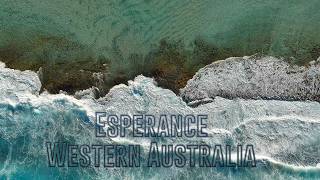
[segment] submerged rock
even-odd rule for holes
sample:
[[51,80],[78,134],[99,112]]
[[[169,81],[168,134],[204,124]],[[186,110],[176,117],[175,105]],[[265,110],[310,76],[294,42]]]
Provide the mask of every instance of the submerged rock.
[[255,56],[251,56],[249,57],[233,57],[213,63],[199,70],[193,78],[189,80],[185,88],[181,89],[181,95],[185,101],[189,102],[209,98],[213,98],[217,96],[228,98],[260,99],[293,100],[309,100],[320,101],[320,63],[311,63],[308,67],[300,66],[293,66],[283,60],[268,56],[263,57]]

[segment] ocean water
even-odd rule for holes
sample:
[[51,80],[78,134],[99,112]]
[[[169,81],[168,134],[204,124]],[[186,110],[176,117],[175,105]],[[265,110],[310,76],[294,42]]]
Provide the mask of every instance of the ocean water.
[[[123,143],[105,140],[102,143],[100,139],[95,138],[93,126],[88,123],[89,118],[83,108],[75,105],[68,101],[65,97],[59,95],[52,100],[46,101],[34,105],[33,103],[19,103],[15,105],[5,104],[1,104],[0,108],[1,120],[1,154],[0,175],[2,179],[198,179],[210,179],[214,178],[225,179],[316,179],[320,178],[320,172],[319,168],[298,166],[291,165],[264,158],[258,159],[257,167],[253,168],[152,168],[142,167],[140,168],[109,168],[111,169],[88,167],[90,168],[56,168],[48,167],[45,146],[44,142],[51,141],[62,141],[77,144],[93,144],[97,143],[110,144],[116,143],[121,144],[127,144]],[[166,141],[175,141],[175,138]],[[191,143],[184,140],[183,143]]]
[[[304,1],[300,0],[271,0],[267,1],[243,0],[205,0],[199,1],[189,0],[185,1],[173,0],[97,0],[93,1],[77,0],[44,0],[13,1],[5,0],[0,2],[0,60],[7,63],[9,67],[22,70],[29,69],[36,71],[41,67],[44,71],[42,81],[44,87],[52,93],[58,93],[61,89],[70,93],[93,86],[98,86],[100,81],[93,78],[91,74],[101,72],[104,79],[101,89],[109,89],[116,84],[124,83],[138,75],[155,76],[161,86],[178,92],[198,69],[214,61],[224,59],[228,57],[250,55],[257,53],[285,57],[290,61],[302,65],[319,57],[320,37],[318,30],[320,26],[319,0]],[[163,41],[170,43],[167,46]]]
[[[306,52],[312,47],[319,46],[320,35],[316,32],[320,26],[319,22],[320,14],[318,10],[319,4],[318,0],[303,1],[297,0],[291,1],[283,0],[279,1],[275,0],[267,1],[240,0],[212,1],[207,0],[199,1],[189,0],[185,1],[127,0],[118,1],[114,0],[98,0],[94,1],[72,0],[64,1],[60,0],[48,1],[33,0],[25,1],[1,1],[1,17],[0,21],[2,28],[0,42],[2,47],[11,42],[19,43],[31,43],[36,36],[44,36],[65,38],[91,48],[98,53],[104,54],[110,57],[120,55],[125,58],[132,53],[141,53],[149,51],[151,45],[157,43],[164,38],[172,40],[181,40],[185,42],[187,47],[197,36],[219,47],[229,48],[239,52],[250,54],[261,51],[282,55],[298,53],[308,56]],[[121,52],[112,52],[115,47]]]
[[[181,98],[169,90],[157,87],[152,79],[141,76],[130,82],[128,86],[123,84],[114,87],[104,98],[94,99],[88,94],[79,99],[69,95],[61,94],[54,95],[46,93],[39,94],[41,84],[36,73],[29,71],[22,72],[6,68],[0,66],[1,93],[0,116],[0,179],[214,179],[319,179],[320,175],[319,162],[319,151],[320,124],[318,119],[319,115],[320,104],[316,102],[303,102],[267,100],[230,100],[217,97],[213,102],[193,108],[188,106]],[[96,138],[93,124],[96,111],[102,111],[108,114],[152,114],[156,116],[160,114],[196,114],[200,112],[209,114],[209,122],[208,131],[212,133],[212,138],[166,138],[156,139],[160,143],[177,143],[188,144],[192,143],[219,144],[228,144],[232,146],[239,144],[255,144],[257,167],[247,168],[187,168],[154,168],[143,167],[137,168],[107,168],[90,166],[86,168],[63,167],[59,168],[48,167],[48,161],[46,152],[45,143],[60,141],[75,144],[116,144],[120,145],[137,144],[148,144],[154,138]],[[143,152],[141,159],[146,159],[148,154]],[[228,122],[228,127],[222,124]]]
[[[41,0],[0,0],[0,61],[6,62],[9,67],[22,70],[30,69],[35,71],[42,67],[44,71],[39,71],[40,79],[35,72],[9,69],[0,64],[0,179],[316,179],[320,178],[319,160],[320,138],[320,106],[319,102],[303,101],[292,101],[228,99],[217,97],[214,101],[194,108],[189,106],[171,90],[159,87],[149,78],[139,76],[134,80],[127,83],[128,79],[134,79],[136,75],[148,73],[147,63],[170,71],[161,72],[170,75],[166,79],[178,79],[169,83],[174,84],[190,79],[199,68],[221,58],[259,53],[292,58],[295,63],[304,64],[319,57],[320,45],[319,29],[320,25],[320,0],[271,0],[267,1],[257,0],[189,0],[183,1],[171,0]],[[134,138],[113,139],[95,139],[93,122],[96,111],[115,113],[135,114],[206,113],[210,114],[209,129],[214,137],[209,139],[179,139],[179,143],[204,142],[208,144],[228,143],[234,146],[238,143],[250,143],[256,145],[257,168],[116,168],[110,169],[93,167],[83,168],[49,168],[45,146],[46,141],[62,141],[79,144],[120,144],[125,145],[137,142]],[[94,100],[89,93],[80,98],[62,93],[58,93],[60,89],[72,92],[100,84],[90,77],[94,74],[112,78],[105,80],[106,96]],[[175,78],[181,73],[171,73],[180,70],[180,64],[186,76]],[[58,94],[51,94],[45,91],[41,93],[41,85]],[[177,138],[169,138],[158,142],[177,142]],[[177,46],[169,44],[162,47],[163,40],[179,44]],[[150,137],[138,141],[146,144],[150,142]],[[205,61],[193,57],[200,55]],[[180,61],[171,63],[172,58]],[[148,156],[144,153],[142,159]]]

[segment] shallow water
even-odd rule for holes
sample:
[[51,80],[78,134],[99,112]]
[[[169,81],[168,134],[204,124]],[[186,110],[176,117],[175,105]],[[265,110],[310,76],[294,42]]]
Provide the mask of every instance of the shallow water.
[[[320,26],[320,13],[318,9],[320,5],[318,0],[302,1],[273,0],[269,1],[239,0],[214,1],[208,0],[198,1],[190,0],[186,1],[168,0],[161,1],[153,0],[106,0],[87,1],[79,0],[56,0],[52,1],[46,0],[12,1],[6,0],[0,2],[0,60],[7,63],[11,68],[37,70],[42,66],[44,73],[42,81],[45,88],[53,93],[58,93],[60,89],[72,93],[78,90],[88,88],[92,86],[101,86],[101,89],[108,89],[119,83],[123,83],[139,74],[156,77],[160,85],[178,92],[199,68],[213,61],[233,56],[251,55],[256,53],[260,53],[286,57],[294,57],[291,61],[302,65],[319,57],[320,37],[318,30]],[[103,72],[100,80],[92,78],[92,73]],[[176,44],[171,47],[161,45],[163,40]]]
[[[278,0],[264,1],[243,0],[237,1],[233,0],[219,1],[168,1],[142,0],[126,1],[101,0],[91,1],[74,0],[64,1],[60,0],[50,1],[32,0],[28,1],[1,1],[1,43],[2,47],[14,40],[21,42],[32,40],[30,36],[55,36],[71,40],[94,49],[98,53],[109,57],[121,55],[125,58],[132,53],[148,52],[151,45],[157,43],[164,38],[171,40],[183,40],[187,46],[196,38],[200,37],[219,47],[229,48],[239,53],[250,54],[262,51],[284,55],[292,53],[302,54],[306,50],[319,44],[320,36],[317,31],[320,26],[319,20],[320,14],[318,10],[319,4],[318,0],[302,1],[298,0],[292,1]],[[121,52],[112,52],[112,48],[116,48]],[[299,52],[289,52],[296,50]],[[121,59],[113,59],[119,61]]]

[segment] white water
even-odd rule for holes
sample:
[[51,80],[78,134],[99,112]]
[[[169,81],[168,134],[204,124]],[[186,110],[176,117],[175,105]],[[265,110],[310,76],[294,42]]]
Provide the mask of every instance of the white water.
[[187,176],[194,177],[194,171],[206,178],[214,177],[237,179],[238,173],[229,170],[199,169],[161,169],[152,170],[140,169],[135,171],[124,169],[119,171],[124,173],[119,176],[118,171],[93,168],[95,175],[90,175],[90,169],[80,169],[68,172],[46,169],[46,154],[44,143],[48,141],[66,140],[78,144],[90,144],[98,142],[108,143],[115,142],[121,144],[133,143],[148,144],[151,139],[146,138],[142,140],[132,138],[96,139],[94,133],[92,122],[96,111],[103,111],[109,114],[152,114],[156,116],[162,114],[209,114],[209,130],[210,138],[167,138],[164,143],[179,143],[204,142],[210,145],[219,144],[254,144],[259,166],[253,170],[238,170],[242,177],[279,178],[293,178],[300,179],[304,177],[315,178],[319,177],[320,170],[317,166],[320,162],[320,103],[312,101],[292,101],[240,99],[236,98],[232,100],[218,97],[196,107],[190,107],[181,98],[169,90],[157,87],[155,82],[150,78],[139,76],[125,84],[114,86],[105,97],[98,99],[92,98],[90,89],[77,94],[78,100],[72,96],[61,94],[54,95],[46,93],[39,94],[41,85],[36,73],[29,71],[23,72],[6,68],[1,64],[0,69],[0,102],[0,120],[1,150],[5,158],[1,159],[0,172],[2,176],[16,178],[21,176],[28,177],[42,171],[55,177],[61,175],[86,177],[90,178],[123,177],[133,177],[145,179],[149,177],[157,179],[165,172],[169,178],[174,178]]

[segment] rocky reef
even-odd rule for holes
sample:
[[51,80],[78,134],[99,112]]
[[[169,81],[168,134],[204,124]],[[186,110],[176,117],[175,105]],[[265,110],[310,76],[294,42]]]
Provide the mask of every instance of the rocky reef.
[[38,71],[41,66],[42,75],[41,79],[42,87],[51,93],[58,93],[62,90],[70,94],[93,86],[100,87],[100,96],[104,96],[115,84],[124,83],[140,74],[155,78],[159,86],[170,89],[176,93],[185,86],[187,81],[201,68],[215,61],[229,57],[242,56],[259,53],[290,59],[295,64],[308,66],[308,62],[320,56],[320,36],[318,32],[320,26],[319,0],[302,1],[298,3],[276,0],[262,1],[242,0],[208,1],[177,1],[165,0],[160,2],[155,0],[134,0],[130,1],[102,0],[89,1],[75,0],[53,2],[52,0],[30,0],[26,1],[0,1],[0,61],[5,62],[7,66],[14,69]]

